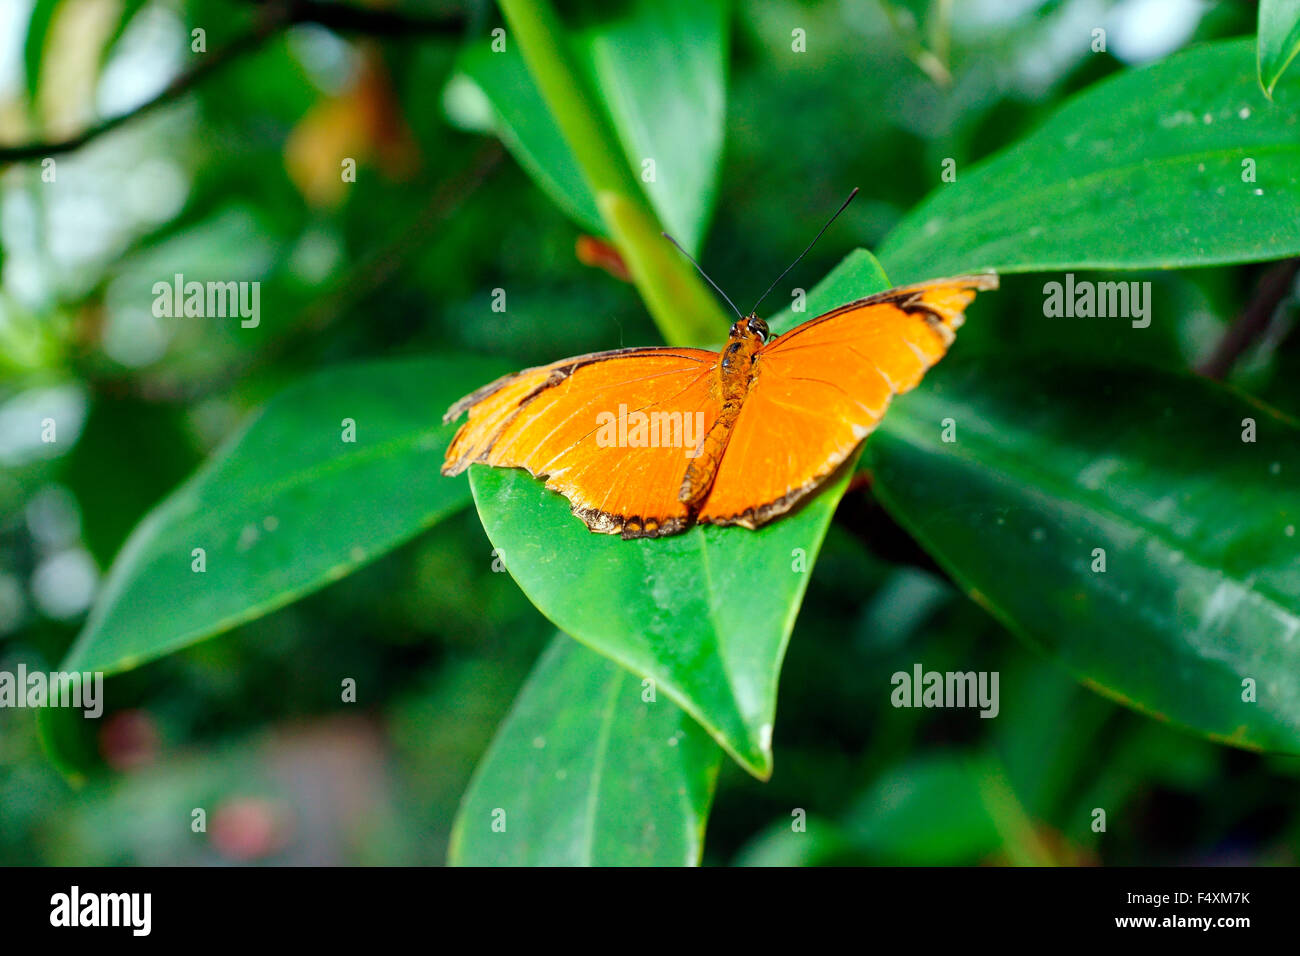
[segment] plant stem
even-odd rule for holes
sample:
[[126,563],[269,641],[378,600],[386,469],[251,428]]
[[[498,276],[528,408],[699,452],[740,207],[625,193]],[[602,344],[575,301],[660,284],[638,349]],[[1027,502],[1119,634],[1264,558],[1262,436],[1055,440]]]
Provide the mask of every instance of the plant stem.
[[1300,270],[1300,258],[1292,258],[1275,264],[1263,274],[1255,295],[1237,320],[1224,335],[1211,354],[1197,369],[1201,374],[1213,379],[1224,379],[1241,356],[1268,331],[1279,305],[1287,298]]
[[566,35],[548,0],[499,0],[499,5],[531,75],[596,198],[605,226],[628,266],[633,281],[666,342],[675,345],[705,345],[718,343],[724,336],[729,320],[692,268],[661,236],[662,227],[636,182],[609,125],[586,86],[567,43]]

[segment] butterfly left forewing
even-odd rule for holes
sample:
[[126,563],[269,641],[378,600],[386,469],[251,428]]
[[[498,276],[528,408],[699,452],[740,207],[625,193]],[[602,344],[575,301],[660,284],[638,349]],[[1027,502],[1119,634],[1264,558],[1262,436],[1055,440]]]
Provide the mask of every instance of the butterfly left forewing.
[[[691,447],[719,415],[714,381],[718,354],[696,349],[645,348],[593,354],[509,376],[458,403],[452,410],[468,410],[470,418],[449,447],[443,471],[452,475],[477,462],[504,467],[523,467],[570,500],[572,511],[594,531],[621,534],[625,537],[658,536],[685,528],[690,518],[677,496]],[[646,422],[645,432],[639,432],[638,422]]]

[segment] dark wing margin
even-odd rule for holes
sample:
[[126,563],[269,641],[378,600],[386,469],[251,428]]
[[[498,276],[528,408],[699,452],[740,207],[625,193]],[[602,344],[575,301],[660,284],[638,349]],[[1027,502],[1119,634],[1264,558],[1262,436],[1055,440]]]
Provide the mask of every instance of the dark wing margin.
[[954,286],[982,291],[994,290],[999,287],[999,277],[993,271],[932,280],[879,292],[845,304],[802,323],[770,340],[765,347],[770,349],[778,342],[785,343],[798,334],[849,311],[872,305],[886,303],[896,305],[901,311],[913,314],[921,314],[943,339],[947,345],[951,345],[953,328],[960,324],[960,317],[956,323],[924,302],[924,292],[930,288]]

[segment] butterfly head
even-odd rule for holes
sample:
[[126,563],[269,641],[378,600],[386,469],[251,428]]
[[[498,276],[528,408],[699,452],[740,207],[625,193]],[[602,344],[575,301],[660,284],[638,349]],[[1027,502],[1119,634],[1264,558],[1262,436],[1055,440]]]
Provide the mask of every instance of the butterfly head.
[[766,322],[755,314],[751,313],[748,317],[737,321],[731,326],[729,337],[732,341],[742,340],[750,338],[757,338],[759,344],[765,343],[769,336],[769,328]]

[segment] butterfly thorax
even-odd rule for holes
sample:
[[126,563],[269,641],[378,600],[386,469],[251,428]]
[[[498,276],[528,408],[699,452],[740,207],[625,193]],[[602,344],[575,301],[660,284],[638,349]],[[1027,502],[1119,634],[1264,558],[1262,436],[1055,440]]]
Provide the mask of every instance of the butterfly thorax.
[[728,341],[723,347],[719,366],[720,390],[724,411],[731,408],[737,411],[749,389],[755,369],[756,356],[768,337],[768,327],[763,320],[752,314],[750,316],[733,324],[730,330]]

